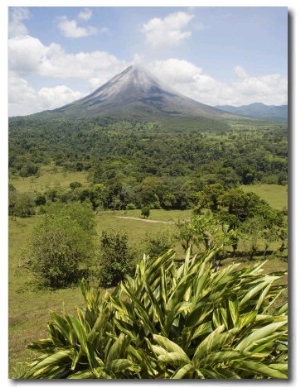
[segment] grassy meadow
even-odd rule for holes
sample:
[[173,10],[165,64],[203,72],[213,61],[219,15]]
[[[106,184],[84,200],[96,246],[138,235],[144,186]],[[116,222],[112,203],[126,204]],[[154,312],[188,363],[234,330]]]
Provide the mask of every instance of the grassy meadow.
[[[84,302],[78,287],[53,291],[37,288],[31,273],[26,267],[26,263],[30,258],[28,251],[28,246],[34,228],[38,221],[38,217],[9,219],[9,303],[8,307],[9,313],[9,378],[18,379],[24,370],[24,363],[32,358],[31,352],[26,349],[26,345],[33,341],[46,337],[47,324],[50,310],[60,313],[64,312],[76,314],[76,307]],[[192,211],[175,211],[151,210],[149,220],[143,220],[140,215],[140,210],[130,210],[126,211],[99,211],[96,216],[97,224],[96,230],[99,238],[103,230],[113,229],[127,232],[130,245],[136,248],[142,256],[144,245],[144,241],[147,234],[155,234],[164,231],[175,232],[176,228],[174,224],[178,219],[187,219],[191,217]],[[84,185],[88,185],[88,173],[84,172],[67,173],[60,170],[52,170],[46,167],[39,178],[15,178],[10,181],[20,192],[36,191],[42,191],[48,187],[62,186],[67,187],[71,182],[78,181]],[[255,192],[277,209],[287,208],[287,192],[286,187],[278,186],[260,185],[243,187],[244,190]],[[265,272],[287,270],[287,261],[280,258],[276,257],[268,261],[264,268]],[[252,264],[244,257],[241,261],[241,265],[247,265]],[[231,264],[232,259],[225,259],[223,265]],[[176,247],[180,255],[180,247]]]
[[48,166],[44,167],[41,167],[41,173],[37,176],[24,177],[16,176],[10,177],[10,183],[14,185],[17,190],[21,192],[42,192],[50,188],[68,188],[71,182],[79,182],[84,186],[88,184],[88,179],[89,175],[88,172],[66,172],[60,167],[55,167]]
[[245,185],[241,188],[246,192],[253,192],[269,203],[272,207],[281,210],[288,208],[288,191],[287,186],[283,185],[269,184],[259,184],[255,185]]

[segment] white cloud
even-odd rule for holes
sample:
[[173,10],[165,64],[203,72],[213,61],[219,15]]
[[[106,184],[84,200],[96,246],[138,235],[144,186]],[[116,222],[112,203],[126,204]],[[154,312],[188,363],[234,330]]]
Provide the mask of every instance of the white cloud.
[[158,18],[154,18],[143,24],[142,28],[142,32],[145,34],[147,43],[154,47],[163,46],[170,46],[177,45],[183,41],[191,36],[191,31],[183,31],[188,26],[189,22],[193,19],[194,15],[183,12],[177,12],[171,14],[167,16],[163,19]]
[[19,36],[12,38],[8,40],[8,54],[10,69],[22,73],[29,73],[33,72],[38,71],[42,60],[47,52],[47,48],[36,38],[34,38],[28,35],[23,36]]
[[83,97],[82,93],[78,91],[75,91],[64,85],[59,85],[61,86],[56,86],[52,88],[44,87],[40,89],[37,93],[42,102],[42,105],[44,105],[43,109],[53,109],[64,105],[72,102]]
[[103,51],[81,52],[74,54],[67,53],[59,44],[52,43],[48,46],[44,45],[36,38],[26,35],[26,36],[9,39],[8,44],[8,53],[10,69],[24,76],[33,72],[37,75],[55,78],[65,78],[88,79],[97,76],[99,72],[109,77],[114,75],[126,67],[126,62],[119,59],[113,55]]
[[234,70],[234,71],[238,78],[247,78],[248,76],[247,72],[240,66],[239,65],[235,67]]
[[78,26],[78,22],[75,20],[69,20],[66,16],[62,16],[57,19],[57,23],[58,27],[62,32],[65,37],[74,38],[78,38],[96,34],[97,33],[97,29],[91,26],[84,27]]
[[30,15],[28,9],[24,8],[12,8],[9,14],[9,19],[8,33],[9,37],[13,37],[20,36],[28,34],[28,32],[27,28],[23,22],[23,20],[29,19]]
[[78,91],[75,91],[64,85],[56,86],[52,88],[46,87],[36,90],[24,79],[14,72],[9,72],[8,83],[9,91],[8,108],[9,116],[28,115],[37,112],[45,110],[57,108],[83,97],[82,93]]
[[[93,91],[112,77],[125,69],[128,63],[117,58],[109,53],[100,51],[86,52],[81,52],[74,54],[67,53],[59,44],[52,43],[48,46],[44,45],[36,38],[27,35],[9,39],[8,46],[9,67],[10,67],[8,92],[9,96],[9,115],[27,115],[36,112],[61,106],[82,97],[88,93]],[[63,81],[61,85],[51,88],[45,87],[35,90],[27,81],[28,76],[51,78],[59,78],[63,80],[72,79],[77,86],[79,81],[83,81],[81,87],[76,91],[66,86]]]
[[171,85],[175,83],[176,85],[194,83],[197,78],[202,73],[202,69],[187,61],[174,58],[171,58],[166,60],[158,60],[154,61],[151,65],[151,69],[153,73],[155,73],[158,78],[166,80],[164,81]]
[[87,21],[85,20],[89,20],[92,16],[92,11],[90,9],[86,8],[85,9],[81,11],[78,15],[78,18]]
[[240,66],[236,66],[233,70],[237,77],[233,82],[221,82],[215,79],[208,74],[204,74],[202,69],[187,61],[172,58],[164,61],[153,61],[149,66],[155,75],[170,85],[179,92],[202,103],[207,104],[212,106],[230,104],[228,105],[239,106],[256,102],[261,102],[270,105],[278,105],[287,104],[287,79],[277,74],[273,74],[256,77],[250,75]]

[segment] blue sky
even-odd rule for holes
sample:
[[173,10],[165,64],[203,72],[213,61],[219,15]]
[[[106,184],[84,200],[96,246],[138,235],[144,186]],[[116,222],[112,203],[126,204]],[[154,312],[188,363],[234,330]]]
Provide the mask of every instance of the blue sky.
[[24,115],[60,106],[85,96],[133,63],[142,63],[155,75],[171,85],[180,92],[199,101],[213,106],[227,104],[238,106],[255,102],[262,102],[269,105],[287,104],[288,19],[286,7],[139,7],[135,6],[127,7],[35,7],[8,7],[8,51],[9,73],[8,79],[9,115]]

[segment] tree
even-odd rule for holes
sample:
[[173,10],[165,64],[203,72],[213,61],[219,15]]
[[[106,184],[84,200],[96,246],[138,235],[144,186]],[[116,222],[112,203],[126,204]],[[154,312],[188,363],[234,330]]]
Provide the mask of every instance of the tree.
[[[30,267],[33,272],[42,286],[54,288],[63,288],[75,284],[82,278],[88,276],[88,269],[92,261],[95,251],[94,237],[91,222],[84,219],[84,211],[88,209],[77,210],[74,206],[71,211],[58,207],[51,213],[46,214],[38,223],[34,231],[30,247]],[[88,218],[94,215],[89,212]]]
[[199,199],[197,207],[195,210],[195,214],[200,214],[203,208],[208,208],[214,213],[218,212],[220,204],[221,197],[224,193],[224,187],[220,184],[210,184],[212,185],[208,185],[200,192]]
[[98,208],[102,209],[106,207],[108,196],[108,190],[106,186],[103,184],[99,183],[93,185],[90,191],[90,198],[93,208],[94,211]]
[[135,254],[129,247],[127,234],[113,231],[103,231],[101,237],[100,275],[100,285],[105,287],[110,286],[114,286],[124,279],[125,275],[129,275],[133,273],[135,264]]
[[71,182],[69,185],[69,187],[73,190],[77,188],[78,188],[82,187],[82,183],[75,181],[77,182]]
[[176,225],[178,232],[175,236],[175,239],[179,241],[182,247],[185,252],[189,249],[192,251],[194,244],[198,245],[198,241],[196,237],[195,236],[195,232],[194,228],[191,224],[191,220],[178,220],[175,225]]
[[160,232],[156,234],[152,235],[150,234],[146,235],[145,242],[145,253],[151,258],[153,258],[169,250],[173,245],[173,237],[169,232],[165,231],[166,232]]
[[143,216],[145,218],[149,218],[150,214],[150,208],[146,206],[142,208],[141,211],[141,216]]
[[36,196],[34,202],[35,200],[35,205],[37,206],[41,206],[46,204],[47,200],[46,201],[46,196],[44,194],[40,193],[39,192]]
[[27,217],[31,216],[35,214],[35,204],[33,194],[29,193],[26,192],[22,193],[17,192],[16,194],[13,211],[13,215],[21,217]]

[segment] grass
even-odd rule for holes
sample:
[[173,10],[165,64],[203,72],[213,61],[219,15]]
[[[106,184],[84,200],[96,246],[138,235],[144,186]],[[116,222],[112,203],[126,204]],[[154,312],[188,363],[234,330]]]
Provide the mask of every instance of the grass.
[[269,203],[273,207],[279,210],[288,209],[288,191],[287,186],[278,185],[274,184],[258,184],[256,185],[245,185],[241,188],[246,192],[253,192]]
[[75,172],[65,171],[60,167],[51,167],[47,166],[41,168],[40,175],[36,177],[34,176],[22,178],[23,177],[10,177],[10,183],[14,185],[16,189],[20,192],[42,192],[50,188],[68,188],[71,182],[79,182],[84,186],[88,184],[88,179],[89,175],[87,171],[79,172]]

